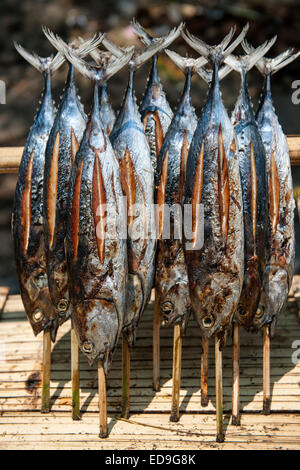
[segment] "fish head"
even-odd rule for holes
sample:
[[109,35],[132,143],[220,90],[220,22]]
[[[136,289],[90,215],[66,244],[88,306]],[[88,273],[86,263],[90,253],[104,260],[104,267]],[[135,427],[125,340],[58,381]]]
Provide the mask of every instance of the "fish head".
[[253,319],[253,329],[257,330],[261,328],[266,324],[271,323],[280,313],[285,305],[289,290],[288,285],[288,272],[284,269],[273,269],[271,268],[267,269],[265,273],[263,287],[258,307]]
[[115,346],[119,329],[119,322],[117,309],[115,303],[109,299],[96,298],[85,300],[77,304],[73,312],[73,317],[76,331],[78,332],[80,349],[86,357],[91,366],[95,360],[102,359],[105,372],[109,369],[112,353]]

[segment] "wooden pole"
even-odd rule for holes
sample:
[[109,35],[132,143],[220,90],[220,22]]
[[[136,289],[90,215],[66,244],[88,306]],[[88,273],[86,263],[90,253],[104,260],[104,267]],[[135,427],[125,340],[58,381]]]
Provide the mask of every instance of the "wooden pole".
[[263,414],[267,415],[270,414],[271,397],[270,394],[270,334],[269,325],[265,325],[263,332]]
[[77,338],[73,326],[73,322],[71,322],[71,367],[72,389],[72,420],[81,420],[80,411],[80,375],[79,352],[79,348]]
[[220,443],[220,442],[224,442],[223,419],[223,402],[222,379],[222,353],[220,350],[220,339],[215,335],[215,368],[216,390],[216,410],[217,428],[217,432],[216,441]]
[[51,343],[50,330],[44,330],[43,335],[43,359],[42,382],[42,398],[41,413],[50,413],[50,387],[51,365]]
[[239,388],[240,352],[240,326],[234,322],[233,329],[233,335],[232,358],[232,367],[233,371],[232,382],[232,424],[237,426],[240,425],[240,409]]
[[102,360],[98,360],[98,379],[99,401],[99,438],[108,438],[107,415],[107,405],[106,382],[106,377],[105,372],[103,366]]
[[161,320],[156,291],[155,293],[154,315],[153,322],[153,391],[160,391],[160,328]]
[[202,340],[201,366],[201,406],[204,407],[208,406],[208,371],[209,349],[209,341],[203,337]]
[[182,346],[182,338],[180,325],[175,325],[174,328],[173,353],[173,375],[172,398],[172,405],[171,410],[170,421],[175,422],[179,421],[179,407],[180,395],[181,373],[181,368]]
[[122,417],[128,419],[130,412],[130,347],[127,340],[126,336],[123,332],[122,341]]

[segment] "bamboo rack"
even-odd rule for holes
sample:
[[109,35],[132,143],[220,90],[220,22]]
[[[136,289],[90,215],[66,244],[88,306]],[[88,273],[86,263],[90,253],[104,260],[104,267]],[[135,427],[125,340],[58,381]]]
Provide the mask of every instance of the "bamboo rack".
[[[0,150],[0,173],[17,173],[21,159],[23,150],[23,147],[2,147]],[[300,135],[288,135],[287,138],[289,147],[291,163],[293,165],[300,165]]]

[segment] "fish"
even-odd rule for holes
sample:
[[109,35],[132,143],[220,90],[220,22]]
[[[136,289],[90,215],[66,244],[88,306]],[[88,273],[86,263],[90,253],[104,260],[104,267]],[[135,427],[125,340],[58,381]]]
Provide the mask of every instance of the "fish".
[[[53,324],[52,329],[55,337],[54,330],[71,316],[69,301],[66,251],[65,246],[68,204],[69,185],[72,166],[87,123],[87,119],[82,105],[78,97],[74,81],[74,66],[69,62],[69,71],[64,91],[47,143],[45,155],[43,199],[44,239],[48,281],[50,296],[56,312],[56,320]],[[96,35],[77,47],[69,46],[82,58],[101,43],[103,36]],[[46,28],[43,28],[43,32],[52,45],[62,54],[66,45],[61,39]]]
[[269,225],[268,218],[268,192],[266,169],[266,157],[263,142],[255,118],[247,87],[246,74],[253,66],[269,49],[275,41],[276,37],[266,42],[253,54],[239,58],[229,55],[224,61],[241,74],[241,88],[232,116],[232,123],[235,129],[237,138],[243,200],[244,234],[244,281],[240,299],[235,314],[235,321],[248,330],[252,328],[253,319],[257,310],[262,288],[263,276],[269,251],[268,238]]
[[151,56],[157,52],[162,45],[162,41],[158,41],[140,53],[134,52],[129,64],[129,77],[127,89],[115,124],[110,136],[111,142],[120,166],[120,174],[123,193],[127,200],[127,216],[128,238],[127,246],[128,266],[127,301],[126,313],[124,320],[123,331],[130,347],[135,344],[137,328],[150,297],[153,284],[155,267],[156,237],[153,208],[154,198],[154,174],[152,166],[149,145],[143,127],[140,114],[137,105],[133,85],[134,74],[137,68],[147,61]]
[[[157,222],[158,240],[157,244],[156,275],[155,285],[158,305],[163,324],[168,327],[179,324],[184,333],[192,310],[189,292],[189,286],[182,241],[182,215],[181,211],[187,159],[191,141],[197,125],[197,117],[191,101],[190,91],[192,74],[205,63],[206,59],[201,57],[197,60],[182,57],[173,51],[166,49],[165,52],[182,71],[185,75],[185,82],[182,94],[176,111],[167,132],[158,157],[155,183],[156,191],[156,201],[158,213]],[[167,224],[165,218],[165,206],[169,208]],[[162,236],[166,229],[166,239]]]
[[[159,79],[157,67],[158,54],[155,54],[152,59],[152,65],[148,80],[147,86],[142,100],[140,106],[140,111],[145,131],[149,143],[154,173],[156,170],[157,160],[165,135],[173,117],[173,112],[167,100]],[[182,24],[171,30],[169,34],[162,38],[152,38],[141,25],[134,19],[131,24],[141,41],[147,46],[153,45],[157,41],[163,39],[163,44],[160,50],[167,48],[180,34]]]
[[15,43],[16,50],[44,76],[44,88],[39,109],[29,132],[25,145],[20,165],[14,199],[12,215],[12,229],[15,259],[21,296],[26,314],[35,335],[45,330],[50,330],[52,341],[55,341],[55,327],[56,315],[50,296],[48,284],[43,228],[43,183],[46,145],[54,120],[56,111],[51,92],[51,75],[64,63],[64,58],[59,54],[45,58],[40,57],[35,53],[30,53],[21,46]]
[[[257,330],[270,323],[270,334],[274,335],[277,320],[279,315],[285,307],[289,291],[291,286],[295,260],[294,210],[295,206],[293,195],[293,186],[290,161],[287,140],[279,121],[273,103],[271,91],[271,76],[300,56],[300,52],[294,53],[293,49],[289,49],[273,59],[262,57],[257,61],[256,66],[264,77],[264,87],[256,115],[257,124],[265,148],[268,185],[269,191],[269,222],[270,226],[269,237],[269,243],[270,249],[263,276],[263,287],[258,307],[253,322],[253,329]],[[254,53],[255,49],[244,40],[243,46],[246,53]]]
[[233,28],[218,46],[209,46],[185,30],[181,32],[185,40],[213,65],[213,73],[207,98],[191,143],[187,161],[185,186],[184,187],[184,209],[187,213],[189,224],[184,218],[184,250],[189,282],[190,296],[194,314],[202,335],[206,340],[214,335],[219,338],[221,347],[225,345],[227,333],[231,327],[232,319],[240,297],[243,279],[243,267],[244,251],[243,234],[242,195],[236,137],[234,129],[221,98],[218,73],[224,58],[245,35],[245,28],[236,40],[230,45],[235,29]]
[[80,73],[94,82],[94,90],[92,111],[73,165],[70,184],[67,235],[67,251],[69,288],[72,320],[80,348],[91,366],[95,360],[101,360],[106,374],[109,371],[113,355],[123,324],[126,308],[127,272],[126,214],[121,184],[120,167],[107,134],[103,126],[99,111],[99,87],[129,62],[132,52],[124,54],[122,58],[117,58],[105,68],[88,64],[73,53],[70,49],[65,49],[66,57]]

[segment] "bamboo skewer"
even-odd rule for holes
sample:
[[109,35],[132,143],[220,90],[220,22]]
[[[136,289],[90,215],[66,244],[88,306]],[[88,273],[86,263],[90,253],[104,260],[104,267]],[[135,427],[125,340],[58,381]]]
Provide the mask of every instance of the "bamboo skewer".
[[72,388],[72,420],[81,420],[80,411],[80,375],[79,352],[79,348],[77,338],[73,327],[73,323],[71,323],[71,366]]
[[108,434],[107,417],[107,404],[106,381],[106,375],[103,366],[102,360],[98,360],[98,380],[99,402],[99,438],[107,438]]
[[51,339],[49,330],[44,330],[43,335],[43,357],[42,380],[42,398],[41,413],[50,413],[50,387],[51,365]]
[[172,399],[172,403],[170,419],[171,422],[175,422],[179,421],[179,407],[180,395],[181,373],[181,368],[182,346],[182,337],[180,325],[175,325],[174,328],[173,351],[173,374]]
[[223,400],[222,377],[222,352],[220,349],[220,339],[215,335],[215,369],[216,391],[216,410],[217,428],[217,432],[216,441],[220,443],[224,442],[223,419]]
[[270,414],[271,397],[270,392],[270,334],[269,325],[265,325],[263,332],[263,414],[267,415]]
[[155,295],[154,313],[153,324],[153,391],[160,391],[160,322],[161,324],[160,314],[157,297],[156,292]]
[[129,419],[130,409],[130,347],[127,340],[126,336],[123,332],[122,341],[122,418]]
[[240,326],[234,322],[233,329],[232,362],[233,375],[232,380],[232,424],[237,426],[240,425],[240,410],[239,387],[240,362]]
[[209,349],[209,341],[203,337],[202,340],[201,366],[201,406],[204,407],[208,406],[208,371]]

